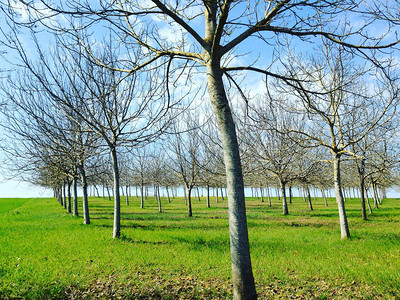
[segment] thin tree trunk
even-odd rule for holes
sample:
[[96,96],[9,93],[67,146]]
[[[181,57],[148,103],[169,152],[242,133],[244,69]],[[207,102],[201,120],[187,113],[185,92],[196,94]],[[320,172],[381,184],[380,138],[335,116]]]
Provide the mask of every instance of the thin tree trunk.
[[185,186],[184,189],[184,193],[185,205],[188,205],[188,200]]
[[268,203],[270,208],[272,206],[270,192],[270,191],[268,184],[266,187],[267,191]]
[[289,203],[292,204],[292,197],[293,199],[292,191],[292,187],[290,184],[289,189]]
[[66,209],[67,207],[67,199],[66,190],[66,186],[65,181],[62,186],[63,200],[63,208]]
[[129,205],[129,197],[128,188],[130,187],[126,186],[126,205]]
[[83,193],[83,197],[82,201],[83,211],[84,224],[90,224],[89,210],[88,203],[88,197],[87,184],[87,180],[85,170],[83,166],[83,164],[82,164],[78,166],[78,169],[81,177],[81,181]]
[[369,189],[365,188],[365,193],[368,207],[370,215],[371,213],[372,215],[372,210],[369,200],[368,194],[368,190]]
[[201,199],[198,187],[196,187],[198,199],[199,203],[201,200]]
[[158,202],[159,212],[160,213],[162,213],[161,199],[160,194],[159,185],[157,185]]
[[307,194],[307,198],[309,206],[309,208],[312,212],[313,208],[312,202],[311,198],[310,189],[308,184],[305,184],[305,187],[304,187]]
[[226,200],[224,198],[223,189],[221,186],[221,197],[222,201]]
[[191,196],[192,187],[188,187],[187,190],[187,200],[188,212],[188,216],[191,217],[192,217],[192,211]]
[[323,197],[324,201],[326,207],[328,207],[327,197],[326,196],[325,191],[322,187],[321,189],[321,193]]
[[210,187],[207,183],[207,208],[210,208],[210,196],[209,189]]
[[73,182],[73,192],[74,196],[73,203],[73,216],[79,216],[78,209],[78,204],[77,187],[77,179],[74,175]]
[[286,196],[286,182],[280,179],[280,183],[282,194],[282,199],[283,211],[283,215],[287,215],[289,214],[287,201]]
[[348,225],[346,213],[345,208],[344,200],[342,192],[341,182],[340,171],[340,156],[337,154],[333,154],[333,159],[334,177],[334,181],[336,200],[338,205],[339,217],[340,222],[341,236],[342,239],[350,238],[350,233]]
[[378,199],[376,189],[376,185],[373,181],[372,183],[372,187],[370,188],[372,188],[374,203],[375,208],[377,209],[379,208],[378,203],[379,202]]
[[113,231],[113,238],[116,238],[120,237],[120,233],[121,229],[120,224],[120,192],[119,194],[120,188],[120,177],[118,164],[117,153],[115,147],[111,147],[110,151],[111,151],[112,162],[113,166],[114,188],[114,210]]
[[167,195],[168,203],[171,203],[169,192],[168,186],[166,186],[166,191]]
[[141,193],[141,204],[140,208],[142,208],[143,210],[144,206],[144,185],[142,181],[140,189]]
[[264,188],[260,187],[260,190],[261,202],[264,202],[263,190],[262,189]]
[[219,195],[218,194],[218,188],[216,188],[216,202],[217,204],[219,199],[218,198]]
[[67,208],[67,212],[70,213],[72,212],[71,194],[71,189],[72,181],[68,179],[67,182],[67,191],[68,197]]

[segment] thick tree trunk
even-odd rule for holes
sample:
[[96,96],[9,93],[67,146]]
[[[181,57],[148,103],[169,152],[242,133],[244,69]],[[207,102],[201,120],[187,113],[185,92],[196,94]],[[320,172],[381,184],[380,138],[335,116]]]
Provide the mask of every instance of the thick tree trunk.
[[282,193],[282,199],[283,215],[287,215],[289,214],[287,201],[286,196],[286,182],[281,179],[279,179],[280,184]]
[[346,213],[345,208],[344,200],[342,192],[340,172],[340,156],[334,152],[333,156],[334,182],[336,199],[338,206],[340,224],[341,234],[341,238],[343,239],[350,238],[350,233],[348,225]]
[[110,147],[111,157],[112,159],[114,183],[114,210],[113,231],[113,238],[117,238],[120,237],[120,233],[121,229],[120,224],[120,177],[118,163],[117,152],[115,148],[116,147]]
[[73,192],[74,196],[73,203],[73,216],[79,216],[78,209],[78,204],[77,187],[77,179],[74,175],[73,182]]
[[81,181],[83,193],[82,205],[83,207],[83,214],[84,224],[90,224],[89,210],[88,203],[88,197],[87,184],[87,180],[85,170],[83,164],[82,164],[78,166],[78,169],[81,177]]
[[[247,225],[243,177],[238,143],[235,126],[228,100],[225,93],[220,66],[219,58],[214,58],[207,61],[207,79],[208,89],[210,97],[219,128],[223,146],[224,158],[228,191],[229,225],[231,257],[232,269],[233,295],[233,299],[256,299],[257,297],[251,263]],[[212,24],[207,24],[206,29],[206,36],[210,34]]]
[[293,196],[292,191],[292,187],[290,184],[289,189],[289,203],[292,204],[292,200]]

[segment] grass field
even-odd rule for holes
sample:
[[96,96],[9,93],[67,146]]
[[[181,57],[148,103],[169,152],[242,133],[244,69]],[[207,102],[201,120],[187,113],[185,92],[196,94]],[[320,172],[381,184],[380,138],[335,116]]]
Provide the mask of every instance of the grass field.
[[[157,203],[152,199],[146,200],[144,209],[140,209],[138,199],[132,197],[130,206],[122,205],[122,239],[112,240],[112,202],[98,198],[90,198],[91,225],[83,225],[82,219],[66,213],[55,199],[0,199],[0,298],[49,299],[77,299],[110,298],[149,299],[226,299],[231,297],[229,239],[228,234],[227,201],[223,201],[207,209],[204,201],[193,200],[193,218],[186,217],[186,208],[182,199],[173,199],[170,204],[163,200],[163,213],[158,213]],[[372,214],[367,222],[362,222],[358,200],[348,200],[346,204],[352,239],[341,242],[337,210],[334,200],[330,198],[329,207],[325,207],[321,198],[314,205],[314,211],[310,211],[302,199],[296,198],[289,208],[290,216],[282,216],[280,203],[275,199],[271,208],[257,199],[251,198],[247,200],[249,230],[253,268],[260,299],[400,299],[400,199],[386,199],[381,207]]]

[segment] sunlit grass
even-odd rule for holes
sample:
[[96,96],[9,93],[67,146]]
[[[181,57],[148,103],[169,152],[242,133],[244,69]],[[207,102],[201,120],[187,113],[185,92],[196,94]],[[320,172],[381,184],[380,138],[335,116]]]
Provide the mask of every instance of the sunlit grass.
[[[172,204],[163,199],[163,212],[159,214],[157,201],[146,199],[144,210],[140,208],[139,198],[131,197],[129,207],[122,202],[122,237],[117,240],[112,240],[112,220],[113,202],[99,198],[90,198],[91,225],[83,225],[83,220],[66,213],[55,199],[0,199],[0,298],[16,297],[33,298],[66,298],[74,293],[81,292],[76,298],[108,297],[121,295],[130,298],[160,295],[174,299],[176,295],[198,298],[229,298],[230,266],[227,201],[212,202],[212,209],[207,209],[204,200],[193,199],[193,218],[188,218],[183,199],[172,199]],[[256,198],[248,198],[247,203],[249,232],[254,275],[257,283],[258,292],[265,298],[277,297],[286,298],[290,296],[322,299],[369,298],[395,299],[400,296],[400,200],[387,198],[379,209],[369,216],[369,222],[362,221],[358,200],[350,200],[346,202],[352,240],[341,241],[337,210],[334,199],[330,199],[328,208],[320,198],[314,204],[314,211],[309,211],[306,203],[297,197],[289,207],[290,216],[283,216],[280,202],[274,198],[272,207]],[[180,291],[179,285],[186,286]]]

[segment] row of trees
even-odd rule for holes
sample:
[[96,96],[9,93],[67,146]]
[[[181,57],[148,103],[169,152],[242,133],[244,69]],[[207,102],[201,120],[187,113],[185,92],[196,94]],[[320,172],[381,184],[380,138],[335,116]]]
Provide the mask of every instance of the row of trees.
[[[341,165],[344,157],[356,162],[361,186],[364,179],[386,171],[396,162],[391,157],[398,147],[392,147],[398,94],[397,79],[391,55],[398,40],[389,34],[399,22],[397,2],[341,1],[208,1],[105,1],[93,2],[73,0],[49,2],[42,0],[34,2],[2,1],[1,5],[13,29],[4,35],[4,44],[17,54],[20,70],[3,83],[2,89],[8,106],[5,110],[9,135],[18,137],[10,151],[21,158],[19,168],[44,175],[34,177],[45,183],[59,184],[67,178],[67,184],[80,176],[83,192],[85,222],[89,222],[87,200],[87,169],[97,169],[96,174],[107,172],[106,165],[111,165],[114,189],[114,216],[113,237],[120,236],[120,155],[124,152],[133,152],[156,139],[163,133],[169,134],[161,151],[173,161],[172,170],[180,174],[189,195],[201,173],[220,174],[222,157],[228,190],[233,290],[234,299],[255,299],[256,295],[250,257],[245,206],[243,170],[268,178],[272,174],[279,179],[284,197],[287,184],[302,180],[307,185],[322,161],[330,161],[343,238],[350,238],[341,186]],[[182,117],[190,102],[197,107],[203,98],[211,103],[220,139],[204,128],[210,109],[194,124]],[[245,83],[259,85],[264,81],[256,76],[244,77],[243,71],[264,75],[267,90],[254,99],[254,92],[246,92]],[[20,38],[20,28],[27,28],[34,38],[28,51]],[[53,51],[43,47],[43,30],[54,32]],[[309,56],[302,57],[290,50],[292,44],[299,51],[306,45]],[[237,95],[245,99],[246,106],[244,115],[237,106]],[[324,55],[310,55],[320,47]],[[197,128],[204,133],[198,138],[193,133]],[[328,149],[317,154],[309,149]],[[106,152],[110,163],[102,164]],[[156,163],[157,177],[163,169]],[[283,154],[289,149],[297,149],[290,155]],[[306,156],[319,158],[302,161]],[[182,127],[176,120],[184,120]]]

